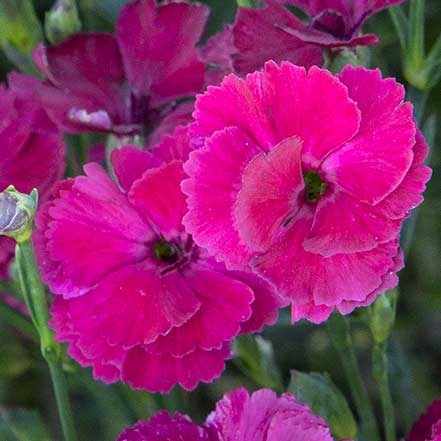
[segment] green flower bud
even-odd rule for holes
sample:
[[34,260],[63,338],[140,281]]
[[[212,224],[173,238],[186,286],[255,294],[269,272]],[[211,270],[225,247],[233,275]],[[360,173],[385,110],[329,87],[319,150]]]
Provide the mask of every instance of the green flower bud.
[[61,42],[72,35],[81,31],[81,23],[78,15],[78,11],[74,0],[57,0],[49,12],[46,13],[45,18],[45,30],[47,38],[51,43],[56,44]]
[[377,344],[383,344],[388,338],[394,325],[395,320],[396,306],[398,294],[398,289],[388,291],[379,296],[375,302],[370,308],[369,313],[369,325],[374,339]]
[[0,193],[0,235],[4,235],[13,238],[18,242],[23,242],[30,239],[32,232],[32,226],[38,201],[38,193],[35,188],[30,195],[19,193],[14,186],[9,186],[4,192]]

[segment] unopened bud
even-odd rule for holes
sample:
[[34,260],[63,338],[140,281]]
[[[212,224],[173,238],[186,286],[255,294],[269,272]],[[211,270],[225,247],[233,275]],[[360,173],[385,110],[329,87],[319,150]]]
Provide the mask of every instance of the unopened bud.
[[20,193],[12,186],[9,186],[4,192],[0,193],[0,235],[4,235],[13,238],[18,242],[26,241],[30,238],[32,231],[32,225],[38,201],[38,194],[35,189],[28,195]]
[[392,330],[395,321],[396,305],[398,295],[398,291],[395,289],[386,292],[379,296],[375,302],[370,308],[369,321],[369,325],[374,339],[377,344],[382,344],[387,340]]
[[78,11],[74,0],[57,0],[52,7],[50,11],[46,13],[45,20],[45,29],[46,35],[49,41],[54,44],[58,44],[72,35],[81,31],[81,23],[78,15]]

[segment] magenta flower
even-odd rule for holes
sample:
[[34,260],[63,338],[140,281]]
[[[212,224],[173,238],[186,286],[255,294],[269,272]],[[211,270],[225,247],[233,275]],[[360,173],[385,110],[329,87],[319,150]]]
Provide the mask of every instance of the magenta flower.
[[[65,166],[64,161],[65,148],[62,138],[41,107],[37,105],[36,100],[29,99],[38,84],[38,80],[12,72],[9,76],[9,90],[0,85],[0,99],[2,104],[0,112],[0,192],[4,191],[9,185],[14,185],[20,192],[29,193],[34,188],[39,189],[39,199],[45,201],[52,187],[61,176]],[[8,266],[14,255],[15,240],[0,236],[0,280],[9,279]]]
[[37,228],[35,243],[43,280],[58,297],[53,304],[51,324],[58,340],[69,343],[69,354],[83,366],[92,366],[95,377],[109,383],[122,379],[133,387],[165,392],[177,384],[192,390],[199,381],[210,382],[224,370],[224,361],[230,357],[229,343],[238,333],[260,331],[264,324],[276,322],[278,309],[283,303],[269,283],[254,275],[237,271],[231,272],[208,256],[204,250],[196,246],[181,224],[186,208],[185,198],[179,187],[184,176],[182,161],[188,154],[189,147],[186,129],[180,126],[172,137],[167,137],[154,150],[154,155],[129,146],[113,152],[112,162],[120,189],[99,165],[91,163],[85,166],[86,176],[64,181],[58,189],[53,200],[45,205],[36,220]]
[[378,43],[378,36],[371,34],[359,35],[364,22],[372,15],[386,8],[402,3],[405,0],[286,0],[277,0],[281,3],[290,4],[301,8],[310,18],[310,23],[303,29],[289,28],[284,28],[287,32],[305,42],[306,43],[313,43],[327,47],[332,47],[364,45],[373,45]]
[[423,199],[421,194],[432,172],[422,164],[427,154],[427,147],[415,124],[410,103],[403,103],[404,89],[392,79],[382,79],[379,70],[347,67],[336,77],[327,71],[312,67],[308,72],[287,62],[278,65],[268,61],[263,71],[248,75],[245,80],[232,75],[227,76],[220,87],[212,87],[197,99],[192,130],[193,142],[202,148],[192,152],[184,168],[191,178],[183,181],[183,190],[188,196],[189,211],[183,221],[196,243],[231,268],[254,271],[273,283],[281,294],[290,298],[294,309],[294,320],[304,316],[315,322],[325,320],[336,306],[343,314],[372,302],[379,293],[397,285],[396,271],[403,266],[398,240],[402,222]]
[[408,441],[441,441],[441,399],[437,399],[430,404],[426,410],[413,425],[407,438]]
[[155,0],[137,0],[124,7],[120,13],[116,26],[116,37],[110,34],[101,33],[77,34],[61,44],[38,50],[35,55],[36,63],[47,77],[47,81],[40,87],[41,98],[51,118],[65,131],[74,133],[86,131],[113,132],[117,134],[148,133],[157,125],[161,118],[173,109],[175,100],[194,95],[202,89],[204,80],[204,65],[198,58],[195,46],[203,31],[208,15],[208,8],[204,5],[182,1],[171,1],[156,6]]
[[117,441],[207,441],[216,441],[217,439],[210,436],[206,429],[192,423],[189,417],[177,413],[171,416],[165,411],[160,411],[153,416],[148,422],[142,420],[138,421],[135,425],[121,433],[117,439]]
[[333,441],[329,428],[322,418],[313,414],[307,406],[298,402],[292,394],[286,393],[279,398],[274,392],[268,389],[259,390],[250,396],[244,388],[240,388],[232,392],[226,394],[222,400],[217,403],[215,411],[209,415],[204,426],[200,427],[194,424],[185,416],[178,414],[171,417],[165,412],[159,412],[148,422],[140,421],[131,428],[124,431],[116,441],[153,441],[166,439],[172,441],[184,440],[217,441],[290,441],[294,440],[311,441]]

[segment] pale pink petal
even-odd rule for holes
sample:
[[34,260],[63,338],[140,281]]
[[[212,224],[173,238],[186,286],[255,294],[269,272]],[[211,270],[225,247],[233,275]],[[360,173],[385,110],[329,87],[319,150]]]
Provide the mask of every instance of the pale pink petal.
[[206,248],[208,252],[220,260],[224,260],[228,266],[238,269],[245,268],[251,255],[247,245],[240,240],[238,233],[234,228],[233,211],[237,194],[240,188],[243,171],[250,160],[261,151],[246,134],[235,128],[230,128],[217,133],[208,140],[206,146],[202,149],[193,151],[185,165],[185,171],[191,178],[182,182],[182,189],[187,196],[188,212],[184,217],[183,223],[198,245]]
[[182,166],[182,161],[174,161],[160,167],[147,170],[139,180],[135,181],[129,192],[129,201],[142,213],[144,217],[152,222],[161,232],[166,237],[172,237],[183,230],[182,219],[187,210],[185,197],[180,188],[180,183],[185,176]]
[[202,34],[208,15],[208,9],[205,5],[182,2],[170,2],[156,6],[154,0],[139,0],[129,4],[122,9],[117,22],[117,38],[123,57],[127,77],[136,96],[150,95],[153,105],[196,93],[202,88],[204,79],[204,64],[197,59],[197,52],[195,46]]
[[201,304],[197,313],[188,321],[181,326],[173,329],[170,333],[158,339],[146,348],[147,352],[158,353],[168,352],[173,356],[181,357],[199,348],[205,350],[220,349],[226,341],[232,340],[239,332],[241,328],[241,323],[249,319],[251,314],[250,304],[254,301],[253,290],[247,284],[233,278],[229,273],[223,274],[208,268],[191,268],[184,273],[185,280]]
[[123,371],[123,380],[135,389],[145,389],[152,392],[168,393],[177,383],[186,390],[193,390],[200,381],[207,382],[211,382],[220,375],[225,368],[225,360],[231,357],[229,346],[226,346],[220,350],[205,351],[198,349],[191,353],[179,359],[168,354],[156,355],[150,354],[143,349],[138,347],[130,350],[125,361]]
[[113,150],[111,154],[111,161],[114,172],[122,189],[126,192],[128,192],[134,182],[141,177],[146,170],[160,166],[163,162],[161,160],[150,153],[142,150],[134,146],[127,145],[117,149]]
[[321,197],[318,201],[313,224],[303,243],[305,250],[314,253],[319,253],[326,258],[339,253],[351,253],[371,250],[379,245],[395,238],[399,233],[401,227],[402,219],[390,220],[380,207],[368,205],[343,192],[327,189],[326,197]]
[[383,80],[379,71],[368,70],[361,67],[355,68],[349,67],[344,70],[339,78],[348,88],[350,96],[355,99],[362,113],[360,129],[356,136],[342,147],[327,158],[322,165],[322,170],[326,173],[327,178],[361,201],[371,204],[376,204],[398,187],[408,171],[413,159],[413,150],[416,130],[411,103],[400,104],[403,96],[403,88],[391,79]]
[[271,282],[285,295],[289,297],[294,305],[300,305],[312,302],[316,305],[334,306],[345,300],[362,301],[382,283],[382,279],[393,265],[393,260],[397,252],[397,245],[396,240],[380,245],[371,251],[348,254],[339,254],[326,258],[318,254],[311,253],[303,249],[302,243],[310,228],[312,220],[310,216],[303,211],[294,222],[289,225],[285,234],[265,253],[254,258],[252,265],[257,272]]
[[234,209],[234,216],[237,229],[244,242],[254,251],[264,251],[268,249],[274,237],[285,222],[295,215],[300,208],[299,194],[304,188],[304,182],[301,165],[301,142],[298,137],[285,139],[267,154],[262,153],[251,160],[244,171],[242,179],[242,186],[238,194]]

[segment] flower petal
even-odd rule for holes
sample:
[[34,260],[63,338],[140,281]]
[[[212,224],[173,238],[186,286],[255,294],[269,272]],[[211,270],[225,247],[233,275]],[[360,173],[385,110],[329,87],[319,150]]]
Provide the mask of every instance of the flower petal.
[[180,188],[180,183],[184,179],[185,174],[182,168],[182,161],[174,161],[157,168],[147,170],[132,186],[129,193],[129,200],[140,212],[158,228],[165,237],[172,237],[183,230],[182,219],[187,210],[185,197]]
[[382,79],[379,70],[373,71],[360,67],[356,68],[348,67],[339,76],[340,80],[348,87],[350,97],[356,101],[362,113],[360,129],[356,135],[340,149],[329,156],[322,165],[322,169],[330,180],[359,200],[371,204],[377,204],[399,186],[408,171],[413,159],[413,147],[415,143],[416,128],[410,103],[401,104],[404,89],[392,79]]
[[123,369],[123,380],[135,389],[145,389],[151,392],[156,392],[167,393],[177,384],[189,391],[194,389],[200,381],[206,382],[210,382],[219,376],[225,368],[225,360],[231,357],[230,348],[226,346],[220,350],[205,351],[198,349],[191,353],[181,358],[174,357],[169,354],[156,355],[150,354],[143,349],[139,347],[130,350],[125,361]]
[[299,194],[304,188],[304,183],[301,165],[301,141],[296,136],[283,141],[267,154],[262,153],[254,157],[246,167],[242,179],[242,186],[237,196],[234,211],[236,226],[243,241],[254,251],[264,251],[268,249],[281,226],[300,209]]
[[170,2],[155,7],[155,0],[138,0],[125,6],[119,15],[116,27],[117,38],[123,57],[124,64],[128,79],[132,88],[137,96],[151,96],[153,106],[170,100],[194,94],[202,88],[204,79],[204,64],[197,59],[197,52],[195,46],[202,34],[208,15],[208,9],[205,5],[182,2]]
[[224,260],[228,266],[238,269],[245,268],[251,255],[247,245],[240,240],[238,233],[234,228],[233,213],[233,207],[239,190],[243,172],[248,162],[261,151],[246,134],[236,128],[228,128],[211,136],[204,148],[192,152],[184,167],[190,178],[182,182],[183,192],[188,195],[188,212],[184,217],[183,222],[187,230],[193,237],[197,244],[207,249],[209,253],[220,260]]

